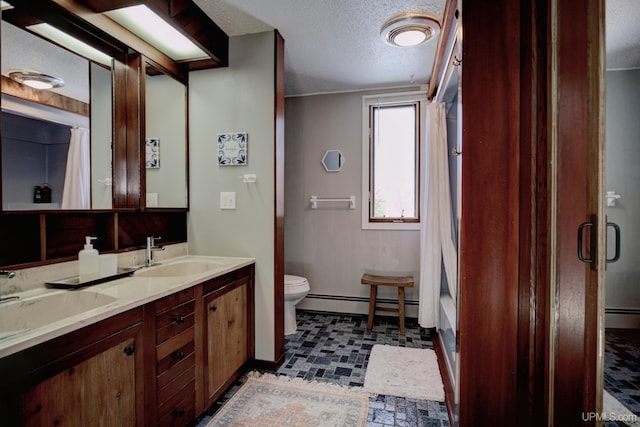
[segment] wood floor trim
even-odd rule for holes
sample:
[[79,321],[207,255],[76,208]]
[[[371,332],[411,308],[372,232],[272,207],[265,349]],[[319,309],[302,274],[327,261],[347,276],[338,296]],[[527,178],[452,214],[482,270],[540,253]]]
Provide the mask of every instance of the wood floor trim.
[[455,425],[454,420],[456,419],[455,414],[455,395],[454,388],[448,373],[444,353],[438,332],[434,329],[430,330],[432,341],[436,355],[438,365],[441,377],[443,382],[445,394],[445,402],[449,419],[449,425],[453,426]]

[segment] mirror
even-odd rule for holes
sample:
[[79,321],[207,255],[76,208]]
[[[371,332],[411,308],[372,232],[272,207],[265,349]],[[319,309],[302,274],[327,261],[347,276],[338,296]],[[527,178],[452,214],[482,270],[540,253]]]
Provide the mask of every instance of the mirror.
[[[111,183],[112,99],[112,86],[111,71],[3,20],[1,25],[2,37],[2,210],[81,209],[110,209],[112,201]],[[15,69],[30,69],[64,79],[64,87],[40,91],[24,88],[6,77],[8,71]],[[50,197],[43,197],[45,184],[50,192]],[[58,109],[49,105],[57,103]],[[38,186],[42,192],[38,197]]]
[[322,164],[327,172],[339,172],[344,164],[344,158],[340,150],[327,150],[324,155],[322,159]]
[[165,74],[158,74],[153,67],[147,65],[147,72],[145,76],[145,136],[146,208],[188,208],[187,173],[187,86]]
[[112,120],[112,82],[111,71],[92,62],[91,67],[91,188],[92,196],[91,200],[93,209],[112,209],[112,150],[112,131],[113,125]]

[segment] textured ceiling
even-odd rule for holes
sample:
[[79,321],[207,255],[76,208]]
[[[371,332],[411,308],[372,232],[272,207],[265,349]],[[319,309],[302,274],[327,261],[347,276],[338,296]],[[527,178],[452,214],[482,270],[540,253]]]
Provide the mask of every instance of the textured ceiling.
[[2,21],[1,31],[2,49],[2,74],[6,75],[10,70],[21,69],[30,69],[63,79],[66,86],[53,90],[58,93],[84,102],[89,102],[89,63],[86,59],[82,58],[6,22]]
[[195,0],[196,4],[204,10],[229,36],[233,36],[277,29],[285,40],[285,91],[287,95],[295,95],[353,90],[427,83],[431,73],[436,46],[435,38],[425,45],[409,48],[400,48],[387,45],[380,37],[380,29],[386,21],[399,14],[407,12],[419,12],[429,14],[441,21],[444,12],[445,0],[221,0]]
[[[194,0],[230,36],[278,29],[285,39],[286,95],[294,95],[340,91],[428,82],[430,76],[436,45],[435,41],[418,48],[401,49],[388,46],[381,41],[379,31],[384,22],[397,14],[408,11],[426,12],[442,20],[445,0],[268,0]],[[640,68],[640,0],[606,0],[607,69]]]

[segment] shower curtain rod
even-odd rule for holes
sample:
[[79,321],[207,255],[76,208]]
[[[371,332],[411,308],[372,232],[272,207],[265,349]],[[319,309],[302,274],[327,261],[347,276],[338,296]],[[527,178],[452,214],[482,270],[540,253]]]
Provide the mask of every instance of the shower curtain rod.
[[[446,56],[446,67],[438,84],[435,95],[433,99],[438,102],[442,102],[442,97],[443,97],[450,80],[453,70],[453,66],[460,66],[461,62],[458,58],[454,58],[454,54],[458,41],[454,40]],[[457,38],[457,34],[455,37]]]

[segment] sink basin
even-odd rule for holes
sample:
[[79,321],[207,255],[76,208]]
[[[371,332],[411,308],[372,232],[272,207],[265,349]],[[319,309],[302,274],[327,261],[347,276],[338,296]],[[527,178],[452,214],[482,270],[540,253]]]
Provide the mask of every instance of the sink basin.
[[142,269],[135,272],[133,276],[144,277],[173,277],[197,275],[211,271],[225,266],[228,263],[215,261],[200,261],[190,260],[164,265],[160,265]]
[[12,332],[39,327],[116,301],[116,298],[96,292],[86,292],[65,292],[16,300],[15,302],[7,302],[0,304],[0,333]]

